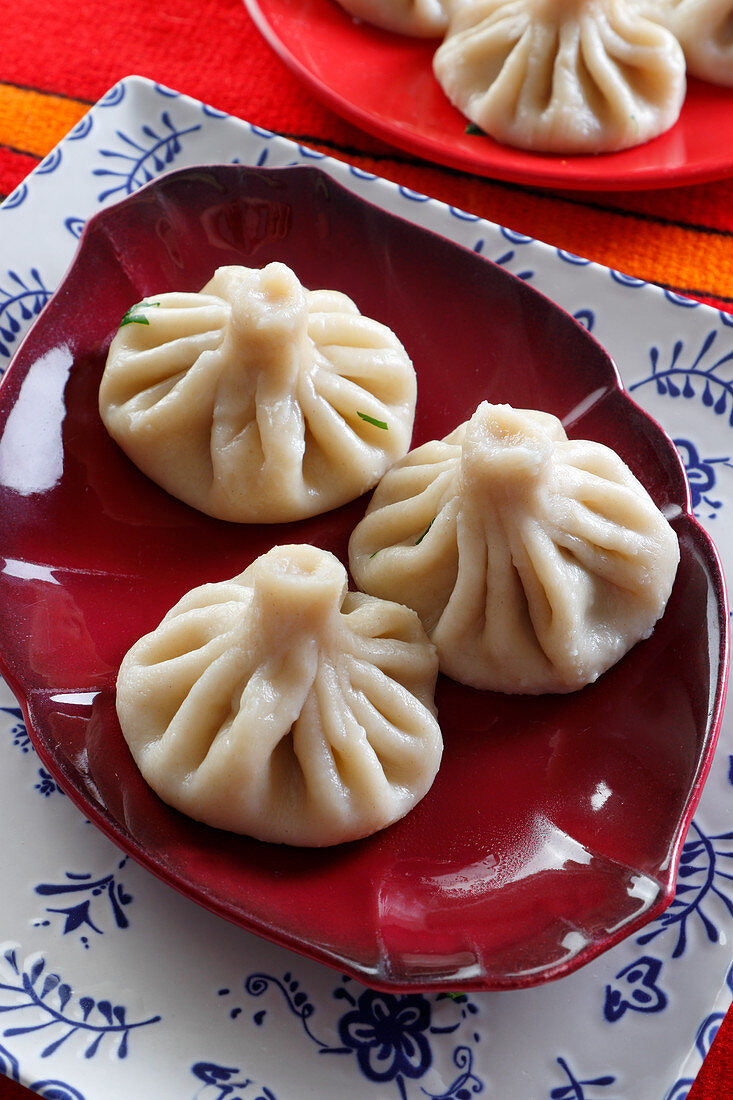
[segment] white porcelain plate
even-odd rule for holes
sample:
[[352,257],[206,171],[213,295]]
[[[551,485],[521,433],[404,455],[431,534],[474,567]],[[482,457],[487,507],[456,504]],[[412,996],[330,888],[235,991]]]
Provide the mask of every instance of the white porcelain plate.
[[[29,742],[16,701],[0,686],[0,1069],[51,1100],[125,1100],[137,1096],[168,1100],[417,1100],[466,1100],[478,1094],[497,1100],[683,1100],[733,995],[733,718],[725,719],[711,774],[684,846],[675,901],[662,916],[580,971],[532,990],[468,995],[372,993],[351,979],[239,930],[187,901],[127,858],[82,817],[42,767]],[[674,436],[689,472],[696,513],[716,541],[725,564],[733,558],[733,318],[511,232],[312,152],[140,78],[130,77],[111,90],[0,208],[0,368],[4,368],[71,261],[84,219],[164,171],[206,162],[282,165],[312,162],[370,201],[477,250],[549,295],[586,325],[613,356],[632,395]],[[52,581],[47,563],[3,562],[2,568]]]

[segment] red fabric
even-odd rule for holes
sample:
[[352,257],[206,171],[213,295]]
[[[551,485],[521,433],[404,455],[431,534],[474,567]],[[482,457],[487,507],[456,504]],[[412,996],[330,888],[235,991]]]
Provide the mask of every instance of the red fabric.
[[[88,107],[121,78],[136,72],[233,114],[367,168],[407,186],[622,271],[669,286],[722,308],[733,310],[733,179],[692,187],[647,192],[562,195],[518,184],[497,183],[424,163],[380,143],[334,115],[307,93],[264,43],[238,0],[16,0],[0,0],[0,22],[3,32],[0,60],[0,196],[7,195]],[[691,1091],[689,1100],[727,1100],[733,1096],[733,1014],[729,1014]],[[0,1076],[0,1100],[21,1100],[30,1093]],[[721,141],[733,141],[733,135],[721,134]]]
[[[0,67],[0,194],[7,194],[35,163],[28,155],[36,146],[22,132],[3,138],[2,82],[72,98],[84,108],[122,77],[136,72],[259,124],[504,225],[641,278],[651,280],[726,309],[733,309],[733,180],[651,192],[558,194],[527,186],[484,180],[459,172],[425,164],[362,133],[319,104],[271,52],[245,12],[242,0],[125,0],[124,4],[100,0],[0,0],[4,36]],[[733,141],[733,134],[721,134],[721,141]]]

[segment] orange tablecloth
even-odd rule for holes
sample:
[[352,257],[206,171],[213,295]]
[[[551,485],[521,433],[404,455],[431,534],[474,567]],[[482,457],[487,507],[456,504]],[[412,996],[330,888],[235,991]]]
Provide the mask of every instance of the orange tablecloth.
[[[0,197],[7,195],[103,93],[122,77],[137,72],[233,114],[515,230],[733,312],[733,179],[690,187],[647,192],[559,193],[519,184],[497,182],[427,164],[367,136],[320,105],[284,67],[261,38],[238,0],[7,0],[0,0],[0,25],[3,31],[0,58]],[[725,1100],[733,1095],[733,1014],[728,1014],[688,1100]],[[0,1077],[0,1100],[18,1100],[31,1094]],[[733,143],[733,133],[721,133],[721,142]]]

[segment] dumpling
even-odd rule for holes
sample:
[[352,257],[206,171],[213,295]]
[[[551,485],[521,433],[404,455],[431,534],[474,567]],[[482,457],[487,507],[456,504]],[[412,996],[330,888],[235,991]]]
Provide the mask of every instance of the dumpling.
[[646,142],[671,127],[679,116],[686,90],[685,61],[680,45],[668,29],[644,17],[632,0],[457,0],[446,38],[433,57],[434,73],[451,102],[485,132],[500,142],[535,151],[573,154],[615,151]]
[[733,0],[654,0],[653,16],[670,29],[680,42],[686,59],[688,73],[702,80],[733,87]]
[[264,840],[302,846],[323,846],[359,838],[386,827],[407,813],[429,790],[441,761],[442,739],[433,699],[438,658],[415,613],[403,606],[347,591],[346,570],[331,553],[309,545],[277,546],[231,580],[203,585],[187,593],[152,632],[134,644],[122,661],[117,682],[117,709],[122,731],[144,778],[163,800],[188,815],[210,825]]
[[617,453],[597,442],[568,439],[560,421],[549,414],[481,403],[472,418],[446,438],[414,449],[380,481],[366,514],[352,534],[349,549],[351,572],[359,588],[388,600],[397,597],[417,611],[438,650],[441,672],[472,687],[510,693],[569,692],[592,682],[653,629],[669,598],[679,559],[677,535]]
[[445,33],[448,24],[447,7],[450,0],[338,0],[341,6],[354,16],[367,22],[391,31],[418,37],[438,37]]
[[235,266],[219,268],[200,293],[171,292],[152,297],[129,311],[111,344],[99,392],[100,415],[111,436],[145,474],[177,498],[216,518],[241,522],[272,523],[299,519],[333,509],[372,488],[389,466],[409,449],[416,401],[416,374],[406,351],[389,328],[360,314],[355,304],[342,292],[305,289],[287,265],[272,262],[261,270]]

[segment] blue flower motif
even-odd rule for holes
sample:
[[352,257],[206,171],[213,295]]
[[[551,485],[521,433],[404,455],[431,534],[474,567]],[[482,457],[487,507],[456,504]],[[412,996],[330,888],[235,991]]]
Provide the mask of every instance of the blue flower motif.
[[[197,1095],[203,1097],[204,1093],[214,1100],[225,1100],[229,1098],[233,1100],[244,1100],[245,1095],[252,1087],[258,1092],[258,1087],[251,1078],[233,1080],[240,1072],[239,1068],[223,1066],[217,1063],[199,1062],[190,1067],[194,1077],[203,1084]],[[257,1097],[251,1100],[277,1100],[274,1094],[268,1087],[262,1087]],[[211,1089],[216,1089],[216,1096],[212,1093]]]
[[[640,387],[653,383],[658,395],[689,400],[699,396],[703,405],[719,416],[726,416],[733,427],[733,380],[729,376],[733,360],[733,350],[722,349],[722,354],[715,358],[719,332],[713,329],[705,337],[697,353],[686,347],[682,340],[677,340],[668,356],[664,356],[659,347],[653,346],[648,350],[652,373],[628,387],[631,394]],[[692,362],[686,366],[685,361],[689,356],[693,356]]]
[[201,129],[200,123],[183,129],[177,127],[168,111],[163,111],[156,129],[150,122],[141,126],[142,136],[138,139],[120,131],[116,131],[121,147],[117,149],[101,148],[98,153],[114,166],[107,168],[95,168],[92,175],[102,177],[110,177],[112,185],[98,195],[98,202],[102,203],[120,193],[128,195],[167,169],[182,151],[181,139]]
[[551,1100],[591,1100],[591,1096],[586,1092],[586,1088],[590,1088],[594,1093],[597,1088],[607,1088],[614,1084],[616,1079],[613,1075],[605,1074],[595,1078],[581,1080],[577,1078],[564,1058],[558,1057],[557,1062],[567,1077],[568,1084],[553,1088],[550,1093]]
[[370,1081],[390,1081],[404,1077],[419,1078],[428,1070],[432,1060],[431,1048],[425,1034],[430,1025],[430,1003],[423,996],[411,994],[401,996],[366,990],[358,998],[356,1008],[343,1016],[339,1023],[339,1036],[344,1045],[354,1050],[362,1072]]
[[715,466],[721,466],[731,468],[733,464],[729,457],[709,458],[701,457],[695,445],[689,440],[680,438],[674,440],[684,463],[690,488],[692,507],[695,514],[703,505],[713,509],[713,514],[708,518],[714,518],[715,513],[722,505],[722,501],[712,499],[709,495],[716,485],[717,477]]
[[[89,929],[101,935],[104,931],[94,921],[91,908],[107,901],[118,929],[129,928],[129,921],[123,909],[133,901],[132,897],[116,879],[115,873],[96,878],[91,873],[76,873],[67,871],[65,875],[66,881],[59,883],[42,883],[37,886],[35,892],[41,896],[75,896],[74,903],[66,907],[57,908],[46,906],[46,912],[54,914],[60,914],[65,918],[62,933],[66,935],[80,928],[84,930]],[[118,869],[123,869],[127,861],[127,856],[118,865]],[[84,935],[81,940],[86,941]]]
[[683,458],[690,485],[693,509],[699,506],[704,494],[714,487],[716,479],[712,464],[701,459],[697,450],[692,442],[684,439],[677,439],[675,443]]
[[38,768],[39,781],[34,785],[34,789],[38,791],[43,797],[47,798],[56,793],[63,795],[63,791],[56,783],[52,776],[42,768]]
[[703,909],[703,905],[716,899],[720,902],[729,916],[733,916],[733,901],[728,893],[733,874],[724,867],[731,865],[724,862],[733,859],[733,831],[709,836],[693,821],[681,855],[675,896],[668,908],[635,941],[642,947],[672,928],[677,931],[677,939],[670,958],[676,959],[684,955],[687,945],[687,925],[693,916],[698,918],[710,943],[725,942],[723,933]]
[[53,292],[46,285],[37,268],[32,268],[29,276],[23,277],[14,270],[8,270],[5,285],[0,285],[0,358],[11,358],[15,345],[23,335],[29,323],[39,314]]
[[604,1017],[612,1023],[619,1019],[629,1010],[646,1013],[655,1013],[663,1010],[667,1003],[667,996],[657,983],[662,965],[661,960],[650,956],[643,956],[621,970],[616,976],[617,986],[607,985],[606,990],[606,999],[604,1007]]
[[[60,974],[47,970],[45,958],[41,956],[24,966],[19,963],[15,950],[11,948],[5,951],[0,960],[0,965],[6,973],[0,975],[0,1013],[22,1012],[18,1026],[6,1027],[2,1032],[3,1037],[9,1038],[43,1032],[50,1035],[45,1029],[57,1029],[52,1040],[40,1052],[40,1058],[50,1057],[73,1036],[83,1036],[88,1042],[83,1056],[89,1060],[96,1055],[103,1040],[110,1039],[117,1044],[115,1053],[119,1059],[127,1058],[129,1038],[132,1031],[159,1022],[162,1017],[158,1015],[134,1022],[127,1021],[127,1007],[104,1000],[96,1000],[88,995],[77,995],[70,985],[62,980]],[[77,1007],[72,1008],[75,999]]]
[[32,746],[23,717],[21,709],[16,707],[0,707],[0,711],[9,714],[15,720],[9,732],[13,739],[13,745],[19,748],[22,753],[27,753],[32,751]]
[[[455,1017],[451,1023],[438,1008],[433,1022],[431,1001],[421,994],[397,995],[364,990],[360,994],[346,975],[333,992],[334,999],[347,1002],[350,1006],[335,1024],[342,1045],[326,1041],[312,1030],[310,1022],[316,1011],[314,1004],[292,973],[286,972],[282,979],[263,973],[252,973],[245,979],[244,988],[252,996],[261,997],[272,987],[280,990],[291,1013],[299,1019],[306,1035],[322,1055],[355,1055],[360,1069],[366,1078],[374,1083],[393,1082],[401,1100],[408,1100],[407,1080],[421,1078],[434,1063],[429,1036],[452,1034],[478,1010],[466,994],[438,993],[435,999],[436,1007],[447,1000],[456,1007],[447,1015]],[[473,1070],[473,1054],[470,1046],[460,1044],[453,1050],[453,1064],[460,1071],[445,1091],[434,1093],[421,1086],[420,1093],[431,1100],[464,1100],[483,1091],[484,1084]],[[263,1008],[253,1016],[258,1027],[262,1025],[267,1012]],[[229,1013],[234,1020],[242,1010],[236,1006]],[[218,989],[218,996],[229,996],[230,988]],[[470,1042],[478,1043],[481,1036],[474,1030]]]

